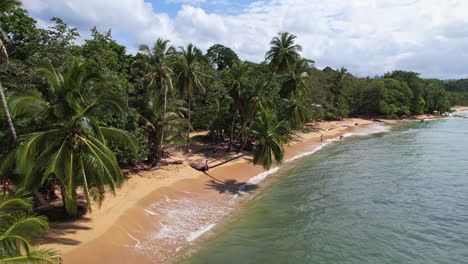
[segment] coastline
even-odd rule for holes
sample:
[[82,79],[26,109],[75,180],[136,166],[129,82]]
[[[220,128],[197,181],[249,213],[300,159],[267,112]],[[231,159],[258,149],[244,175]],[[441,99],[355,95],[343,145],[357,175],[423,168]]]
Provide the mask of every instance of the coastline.
[[[133,245],[133,249],[127,247],[126,257],[116,256],[113,263],[124,263],[129,260],[139,259],[143,264],[149,260],[165,261],[173,256],[180,248],[174,247],[177,243],[161,246],[159,255],[132,255],[131,251],[141,246],[146,230],[161,228],[154,225],[155,217],[159,220],[164,217],[146,209],[170,198],[177,199],[191,193],[198,193],[204,196],[200,199],[212,203],[211,207],[216,208],[215,200],[219,200],[223,203],[229,202],[234,194],[214,188],[205,188],[211,179],[192,169],[185,162],[181,165],[171,165],[155,171],[142,171],[132,176],[117,193],[116,197],[107,197],[100,209],[95,207],[93,212],[86,215],[84,219],[71,222],[53,224],[51,233],[48,239],[50,243],[44,245],[44,247],[51,247],[61,250],[65,263],[80,263],[85,261],[91,263],[101,263],[104,259],[109,262],[108,255],[121,245]],[[285,147],[285,163],[291,162],[305,155],[310,155],[323,145],[319,136],[323,134],[324,141],[348,134],[370,133],[375,130],[375,126],[383,127],[381,122],[354,118],[347,119],[343,121],[326,121],[316,123],[314,127],[321,130],[317,132],[303,133],[296,133],[291,143]],[[235,184],[246,183],[256,185],[269,173],[275,173],[275,169],[265,172],[258,166],[252,166],[251,157],[247,156],[209,171],[211,175],[222,180],[235,179]],[[212,223],[185,235],[189,235],[181,239],[190,242],[213,227]],[[437,119],[441,117],[422,115],[417,119]],[[401,123],[395,120],[383,120],[385,125]],[[234,208],[229,208],[226,213],[216,216],[218,221],[229,213]],[[137,230],[133,235],[128,232]],[[107,257],[102,260],[100,254]]]

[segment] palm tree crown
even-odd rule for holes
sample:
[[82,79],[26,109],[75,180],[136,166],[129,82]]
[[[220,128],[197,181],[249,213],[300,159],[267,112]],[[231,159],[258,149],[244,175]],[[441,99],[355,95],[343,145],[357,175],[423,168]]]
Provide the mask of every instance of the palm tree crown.
[[272,39],[270,43],[270,50],[266,54],[265,59],[270,62],[270,66],[271,65],[274,72],[279,74],[288,72],[291,68],[295,60],[300,57],[299,51],[302,51],[302,47],[298,44],[294,44],[294,41],[297,37],[294,35],[287,32],[282,32]]
[[61,263],[61,259],[56,252],[49,250],[43,250],[31,251],[31,248],[35,243],[38,238],[38,233],[48,229],[47,220],[43,217],[36,217],[31,214],[32,208],[32,200],[24,197],[25,193],[18,189],[15,194],[11,194],[0,196],[0,263]]
[[279,121],[274,113],[267,109],[263,109],[255,121],[252,127],[251,133],[257,140],[254,146],[253,153],[254,158],[253,163],[262,165],[266,169],[270,169],[270,168],[274,159],[278,163],[282,162],[284,155],[284,151],[283,144],[288,142],[290,140],[284,136],[288,133],[289,129],[287,122],[285,120]]
[[73,215],[77,213],[77,196],[76,189],[81,186],[85,194],[89,210],[91,198],[100,202],[103,198],[106,184],[113,193],[123,180],[123,176],[117,162],[114,152],[110,149],[109,142],[132,148],[136,151],[136,146],[131,136],[126,131],[100,125],[99,119],[103,112],[113,109],[118,112],[122,111],[120,102],[107,91],[109,84],[104,77],[99,74],[87,71],[89,63],[77,61],[70,64],[64,74],[57,72],[49,63],[39,67],[38,71],[45,75],[49,84],[49,89],[41,93],[35,92],[24,92],[13,94],[10,99],[13,114],[17,116],[24,115],[34,115],[39,122],[43,121],[42,127],[39,131],[25,135],[16,151],[16,165],[23,177],[23,185],[28,186],[36,186],[50,179],[56,179],[62,187],[62,195],[67,212]]

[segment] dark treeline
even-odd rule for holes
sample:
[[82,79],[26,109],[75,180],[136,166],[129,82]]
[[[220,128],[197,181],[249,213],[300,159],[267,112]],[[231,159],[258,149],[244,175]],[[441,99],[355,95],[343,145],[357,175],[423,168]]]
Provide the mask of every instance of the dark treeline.
[[[335,120],[350,116],[397,118],[426,113],[446,113],[452,106],[468,104],[468,80],[446,81],[420,78],[418,72],[394,71],[375,78],[361,78],[354,76],[345,69],[315,68],[313,60],[301,56],[302,47],[295,43],[296,37],[289,33],[280,33],[273,38],[263,63],[242,61],[232,49],[218,44],[209,48],[206,53],[191,44],[183,47],[174,47],[169,40],[157,39],[149,46],[141,45],[139,54],[127,54],[126,48],[112,39],[111,31],[100,32],[95,28],[91,29],[92,37],[79,46],[75,44],[79,35],[77,29],[71,28],[59,18],[51,18],[54,25],[48,29],[38,28],[34,19],[14,0],[2,0],[0,6],[0,26],[4,33],[0,47],[3,68],[0,77],[5,99],[0,116],[1,167],[0,175],[3,180],[9,180],[26,193],[34,194],[36,206],[47,208],[50,201],[60,197],[68,214],[74,216],[79,211],[77,190],[82,190],[89,210],[92,200],[100,202],[104,197],[106,187],[113,191],[124,182],[120,167],[142,160],[155,167],[167,154],[167,147],[177,145],[189,151],[192,139],[187,134],[194,130],[210,130],[209,140],[218,143],[224,142],[228,151],[252,150],[255,163],[270,169],[273,161],[281,162],[284,153],[282,145],[287,142],[291,130],[307,130],[304,125],[313,120]],[[9,245],[9,251],[2,251],[1,259],[25,252]],[[30,201],[25,201],[23,217],[30,217]],[[34,228],[45,229],[46,224],[41,217]],[[53,257],[53,251],[35,253]],[[23,191],[17,191],[16,198],[21,200]],[[3,199],[15,199],[12,195]]]

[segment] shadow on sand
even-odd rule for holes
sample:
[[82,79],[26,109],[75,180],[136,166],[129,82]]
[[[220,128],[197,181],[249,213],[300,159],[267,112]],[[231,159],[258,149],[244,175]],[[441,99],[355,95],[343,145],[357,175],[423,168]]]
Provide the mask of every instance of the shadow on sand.
[[220,193],[228,193],[234,195],[239,194],[242,192],[251,192],[259,188],[258,185],[254,184],[250,184],[245,182],[236,182],[238,181],[233,179],[230,179],[226,180],[222,183],[212,180],[204,186],[208,186],[204,189],[212,189],[216,190]]
[[66,245],[77,245],[81,243],[80,241],[73,239],[67,238],[68,235],[76,233],[79,230],[88,230],[92,228],[86,226],[86,222],[88,222],[92,219],[84,217],[78,218],[80,219],[61,222],[51,223],[51,230],[45,234],[43,240],[40,244],[45,244],[54,243]]

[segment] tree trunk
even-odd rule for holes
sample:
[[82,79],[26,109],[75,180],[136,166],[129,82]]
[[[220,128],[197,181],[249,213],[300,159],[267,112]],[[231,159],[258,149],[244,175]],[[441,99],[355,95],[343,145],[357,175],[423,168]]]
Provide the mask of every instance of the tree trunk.
[[231,149],[232,145],[234,141],[234,129],[236,117],[237,111],[234,111],[234,114],[233,119],[231,123],[231,128],[229,142],[228,147],[226,151],[227,152],[229,152]]
[[47,208],[52,206],[47,202],[39,191],[35,190],[34,189],[33,194],[40,207]]
[[191,117],[191,99],[189,96],[188,103],[188,125],[187,129],[186,144],[185,151],[188,152],[189,148],[190,133]]
[[239,150],[239,152],[243,152],[242,151],[245,147],[249,140],[249,137],[246,137],[242,145]]
[[159,145],[158,148],[158,160],[160,160],[162,156],[162,152],[164,137],[166,123],[165,121],[167,109],[167,83],[165,83],[164,94],[164,100],[163,113],[162,128]]
[[16,145],[17,140],[17,136],[16,133],[11,117],[6,100],[5,94],[4,94],[2,86],[0,82],[0,95],[5,114],[9,127],[9,129],[11,133],[13,138],[13,141]]

